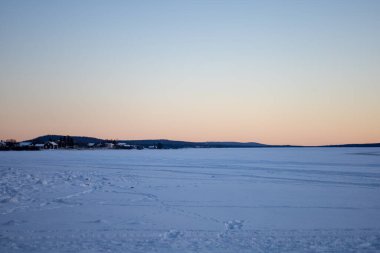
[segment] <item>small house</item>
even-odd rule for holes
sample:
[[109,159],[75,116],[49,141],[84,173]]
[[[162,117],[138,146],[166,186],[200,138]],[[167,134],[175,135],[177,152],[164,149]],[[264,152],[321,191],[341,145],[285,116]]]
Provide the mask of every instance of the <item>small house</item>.
[[133,146],[130,145],[126,143],[120,142],[116,144],[116,148],[121,149],[133,149]]
[[17,145],[19,145],[19,147],[27,147],[32,146],[32,142],[21,142]]
[[43,149],[45,145],[46,144],[36,144],[33,146],[39,149]]
[[52,141],[48,141],[50,142],[46,142],[44,145],[44,148],[47,149],[58,149],[58,144]]
[[114,144],[112,143],[105,143],[105,147],[109,149],[110,149],[114,148]]

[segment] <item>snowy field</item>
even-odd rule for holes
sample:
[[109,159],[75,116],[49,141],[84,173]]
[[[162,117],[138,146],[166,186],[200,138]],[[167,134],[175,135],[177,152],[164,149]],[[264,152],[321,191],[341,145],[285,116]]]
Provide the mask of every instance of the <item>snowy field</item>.
[[380,148],[283,148],[273,149],[261,148],[257,149],[220,149],[136,150],[58,151],[23,152],[0,152],[0,252],[163,252],[333,252],[380,252]]

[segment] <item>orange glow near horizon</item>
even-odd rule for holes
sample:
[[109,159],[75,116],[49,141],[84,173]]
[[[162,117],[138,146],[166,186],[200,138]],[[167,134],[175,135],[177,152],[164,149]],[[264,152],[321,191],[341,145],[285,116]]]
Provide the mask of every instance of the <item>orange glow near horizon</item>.
[[[201,113],[195,110],[194,114],[187,113],[179,114],[166,108],[152,108],[151,112],[144,111],[125,116],[121,111],[112,114],[100,114],[100,110],[96,110],[91,114],[86,115],[84,107],[82,115],[78,109],[76,114],[66,115],[62,118],[41,118],[37,121],[37,116],[32,116],[28,119],[26,114],[21,117],[16,117],[8,131],[1,131],[1,139],[14,138],[18,140],[24,140],[47,134],[57,134],[79,136],[87,136],[108,139],[130,140],[135,139],[165,139],[191,141],[227,141],[256,142],[270,144],[313,145],[359,143],[371,143],[380,142],[379,128],[360,123],[369,121],[366,117],[375,116],[375,112],[362,115],[358,112],[351,111],[346,115],[339,112],[341,118],[334,118],[333,113],[327,114],[291,115],[292,111],[271,112],[267,107],[261,115],[259,110],[250,110],[251,114],[228,112],[211,114],[212,112],[205,110]],[[70,118],[69,122],[65,120],[66,116]],[[380,122],[374,122],[379,126]]]

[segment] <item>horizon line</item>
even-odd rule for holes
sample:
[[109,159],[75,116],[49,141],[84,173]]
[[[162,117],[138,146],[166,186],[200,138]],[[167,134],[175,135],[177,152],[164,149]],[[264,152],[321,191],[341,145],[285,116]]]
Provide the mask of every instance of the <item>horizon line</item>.
[[[138,141],[155,140],[176,141],[180,142],[199,143],[210,143],[214,142],[219,143],[228,143],[226,142],[235,143],[246,143],[244,144],[255,143],[270,146],[283,146],[304,147],[315,147],[330,146],[353,145],[361,145],[376,144],[380,144],[380,141],[376,142],[366,142],[354,143],[356,142],[333,144],[311,145],[286,144],[272,144],[254,141],[224,141],[220,140],[216,141],[198,141],[180,140],[176,139],[160,138],[137,139],[129,139],[111,138],[93,137],[95,136],[78,135],[56,134],[44,134],[46,135],[42,135],[28,139],[23,140],[17,142],[21,142],[30,141],[37,138],[47,136],[61,136],[80,137],[93,138],[103,140],[127,141]],[[13,139],[11,138],[6,138],[9,139]]]

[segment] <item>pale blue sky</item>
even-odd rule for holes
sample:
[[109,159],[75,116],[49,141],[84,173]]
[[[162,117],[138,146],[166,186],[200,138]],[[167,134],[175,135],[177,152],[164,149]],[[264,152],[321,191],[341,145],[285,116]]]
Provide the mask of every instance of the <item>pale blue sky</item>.
[[358,142],[380,142],[380,76],[380,1],[92,1],[2,1],[0,8],[0,139],[11,138],[23,139],[50,133],[94,136],[125,139],[162,138],[193,140],[219,140],[258,141],[266,143],[315,144]]

